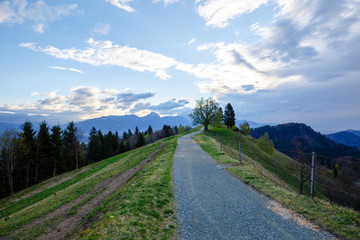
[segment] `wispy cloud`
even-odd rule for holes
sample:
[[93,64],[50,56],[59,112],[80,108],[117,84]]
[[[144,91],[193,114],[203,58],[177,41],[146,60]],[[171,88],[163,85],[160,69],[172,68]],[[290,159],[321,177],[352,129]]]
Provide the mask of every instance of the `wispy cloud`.
[[29,4],[26,0],[16,0],[12,1],[5,1],[0,3],[0,24],[8,23],[9,24],[22,24],[27,21],[32,21],[30,22],[37,23],[32,26],[33,30],[40,33],[44,33],[45,26],[49,23],[53,22],[62,18],[66,16],[74,13],[77,8],[77,4],[64,4],[60,6],[50,6],[44,1],[37,1]]
[[36,32],[43,34],[45,31],[44,32],[45,26],[45,25],[41,23],[40,24],[34,25],[33,24],[32,29]]
[[187,45],[190,45],[196,42],[196,40],[197,39],[194,38],[190,39],[187,43]]
[[47,68],[59,70],[70,71],[76,72],[82,74],[84,74],[84,72],[80,70],[73,68],[68,68],[57,66],[50,66]]
[[228,26],[230,20],[243,14],[252,12],[262,5],[267,3],[269,0],[243,0],[239,1],[229,0],[196,0],[197,11],[200,16],[205,20],[206,24],[211,26],[216,27],[222,28]]
[[110,2],[113,5],[119,8],[129,12],[133,12],[136,10],[134,9],[127,4],[131,2],[134,0],[106,0],[106,2]]
[[166,5],[174,3],[180,1],[178,0],[153,0],[154,3],[163,2],[164,2],[165,7]]
[[97,24],[94,29],[93,32],[100,35],[107,35],[109,31],[111,26],[108,24],[101,23],[97,23]]
[[44,48],[36,46],[32,43],[22,43],[20,46],[48,54],[57,58],[74,60],[79,62],[86,63],[96,66],[105,65],[114,65],[129,68],[140,72],[147,71],[153,72],[160,78],[164,80],[172,77],[166,73],[166,69],[175,65],[176,61],[172,58],[167,57],[161,54],[156,53],[131,47],[114,44],[110,41],[97,41],[91,38],[88,41],[89,47],[86,49],[77,49],[73,48],[67,49],[60,49],[50,46]]

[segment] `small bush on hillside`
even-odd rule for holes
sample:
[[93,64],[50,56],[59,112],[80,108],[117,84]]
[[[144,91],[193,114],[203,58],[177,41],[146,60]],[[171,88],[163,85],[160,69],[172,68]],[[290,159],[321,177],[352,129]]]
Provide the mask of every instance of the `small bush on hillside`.
[[247,135],[249,135],[251,131],[250,126],[248,122],[244,122],[243,124],[240,124],[240,131]]
[[257,146],[265,152],[269,154],[270,155],[272,155],[274,151],[274,144],[270,138],[267,132],[265,132],[265,134],[261,137],[260,137],[258,141]]
[[232,126],[230,129],[233,131],[237,131],[239,129],[235,126]]

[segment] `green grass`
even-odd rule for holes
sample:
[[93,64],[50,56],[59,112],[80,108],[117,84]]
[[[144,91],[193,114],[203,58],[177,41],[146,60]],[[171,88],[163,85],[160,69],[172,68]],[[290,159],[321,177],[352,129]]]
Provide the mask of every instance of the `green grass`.
[[[170,160],[175,150],[177,137],[185,135],[200,129],[200,126],[190,131],[167,138],[145,146],[90,165],[75,171],[69,172],[27,189],[7,198],[1,200],[0,215],[0,238],[27,239],[30,237],[34,239],[44,232],[47,227],[55,225],[68,215],[75,214],[80,207],[93,199],[95,195],[90,196],[71,208],[68,213],[64,213],[60,218],[52,219],[48,223],[40,224],[30,228],[23,228],[24,225],[31,222],[72,201],[94,189],[95,185],[100,182],[117,175],[137,165],[151,153],[153,152],[163,143],[169,144],[168,150],[162,150],[163,161],[168,163],[157,167],[159,168],[166,167],[167,174],[163,181],[168,182],[171,180],[170,171],[172,162]],[[172,188],[167,185],[165,189],[167,197],[156,198],[156,205],[154,209],[149,208],[144,212],[147,214],[146,218],[153,217],[157,219],[164,219],[164,215],[171,219],[175,210],[172,208],[174,200],[172,194]],[[163,232],[168,232],[173,235],[175,223],[172,219],[170,224],[161,228]],[[164,188],[163,183],[156,183],[151,191],[160,191]],[[130,204],[138,206],[147,202],[147,198],[140,199]],[[145,172],[141,171],[137,176]],[[155,234],[156,231],[150,234]]]
[[175,235],[176,220],[174,198],[173,194],[171,173],[172,169],[172,161],[176,148],[176,138],[165,139],[167,146],[148,164],[129,181],[123,188],[118,190],[89,215],[89,221],[95,223],[82,229],[75,237],[75,239],[173,239]]
[[[219,141],[223,140],[224,150],[233,157],[237,157],[236,156],[238,149],[238,143],[240,139],[242,153],[252,159],[259,163],[264,168],[270,172],[278,178],[295,191],[299,191],[300,182],[300,178],[298,173],[296,172],[295,167],[297,164],[294,160],[276,150],[270,155],[258,148],[257,144],[257,140],[249,136],[233,131],[223,128],[219,128],[211,127],[210,130],[206,134],[214,139],[218,138],[218,142]],[[315,194],[319,197],[326,198],[319,190],[321,186],[315,185]],[[303,192],[310,192],[310,185],[305,182]]]
[[5,236],[18,229],[23,225],[52,211],[61,206],[92,190],[96,184],[108,178],[119,174],[139,164],[147,155],[156,150],[160,143],[146,146],[136,150],[107,159],[89,166],[91,168],[69,180],[51,188],[35,194],[13,204],[2,210],[3,217],[0,221],[0,236]]
[[[62,217],[50,220],[48,223],[40,224],[30,228],[23,228],[25,224],[29,223],[74,200],[93,189],[96,184],[109,178],[117,175],[137,165],[151,153],[155,151],[161,143],[169,143],[171,155],[174,151],[174,144],[176,144],[177,137],[185,135],[200,129],[200,126],[190,131],[158,141],[154,143],[113,157],[84,167],[75,171],[70,172],[63,174],[1,200],[0,215],[0,238],[26,239],[30,238],[34,239],[44,232],[47,227],[55,225],[68,215],[75,214],[80,207],[93,199],[95,195],[90,196],[71,208],[68,213],[64,213]],[[162,209],[162,212],[147,210],[148,215],[158,218],[164,215],[169,217],[174,210],[170,205],[175,201],[170,193],[167,199],[157,199],[156,206]],[[168,231],[172,233],[174,223],[164,229],[165,232]],[[158,188],[161,189],[163,186],[159,184]],[[160,167],[165,167],[169,165],[163,165]],[[140,199],[139,203],[143,202]],[[17,232],[15,237],[14,232]]]
[[[44,199],[72,185],[93,174],[99,171],[110,164],[120,160],[129,155],[129,152],[107,159],[79,169],[66,174],[66,175],[71,174],[76,176],[60,184],[44,190],[44,191],[39,192],[21,200],[17,201],[6,208],[2,209],[0,212],[0,219],[8,216]],[[42,184],[39,184],[26,191],[25,193],[22,192],[8,198],[3,199],[4,202],[11,202],[22,197],[23,195],[27,194],[31,194],[31,192],[36,190],[42,187]],[[82,171],[83,168],[88,168],[90,169],[79,174],[75,175],[77,172]]]
[[[290,187],[287,187],[280,181],[284,179],[282,174],[274,174],[271,170],[274,168],[268,167],[271,163],[266,161],[276,161],[277,159],[271,160],[270,156],[265,158],[261,151],[253,146],[257,141],[246,136],[240,136],[242,146],[252,148],[252,151],[243,149],[243,162],[239,164],[238,158],[230,148],[222,152],[219,151],[219,146],[214,139],[201,133],[193,137],[200,145],[203,149],[211,155],[214,160],[220,163],[237,162],[237,166],[227,169],[230,173],[236,176],[246,183],[254,187],[270,198],[274,199],[325,229],[342,238],[351,239],[359,239],[360,233],[360,213],[354,210],[334,204],[322,198],[314,198],[314,200],[305,195],[300,195]],[[222,132],[222,136],[230,142],[227,130],[218,129],[214,132]],[[286,156],[282,157],[278,155],[281,153],[276,153],[276,157],[281,157],[280,162],[286,163]],[[267,164],[262,163],[267,162]]]

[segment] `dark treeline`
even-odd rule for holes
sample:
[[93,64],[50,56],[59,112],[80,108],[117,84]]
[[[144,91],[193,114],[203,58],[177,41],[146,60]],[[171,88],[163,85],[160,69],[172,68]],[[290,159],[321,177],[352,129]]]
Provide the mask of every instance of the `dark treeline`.
[[63,129],[58,125],[50,127],[44,120],[41,124],[38,131],[36,132],[31,122],[27,120],[21,127],[21,131],[7,130],[0,134],[0,198],[2,198],[55,176],[116,155],[133,149],[166,137],[174,135],[191,129],[191,127],[175,126],[173,128],[165,124],[161,130],[155,131],[149,126],[147,130],[142,132],[136,127],[134,133],[129,129],[120,136],[118,132],[113,133],[110,131],[105,134],[93,127],[90,132],[88,139],[84,138],[80,131],[73,122],[68,123],[67,127]]

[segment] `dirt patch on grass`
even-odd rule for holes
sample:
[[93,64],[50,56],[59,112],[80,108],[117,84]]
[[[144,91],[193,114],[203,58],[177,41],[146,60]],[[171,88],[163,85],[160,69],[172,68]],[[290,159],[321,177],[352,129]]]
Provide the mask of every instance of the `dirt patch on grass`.
[[[45,185],[41,187],[35,191],[21,197],[19,200],[26,198],[35,194],[43,191],[60,184],[73,178],[80,174],[89,170],[89,167],[88,167],[86,168],[85,168],[75,174],[67,176],[58,180],[58,181],[51,182],[48,184],[47,185],[45,181]],[[48,179],[47,181],[49,181]]]
[[[44,185],[40,187],[34,191],[28,193],[24,195],[17,198],[12,199],[9,201],[8,201],[6,205],[0,208],[1,211],[10,205],[19,202],[19,201],[32,196],[36,194],[46,190],[60,184],[73,178],[80,174],[89,170],[89,167],[85,167],[87,168],[84,168],[80,171],[74,174],[71,174],[67,176],[56,176],[55,179],[53,178],[47,180],[39,184],[43,184]],[[21,195],[21,192],[17,193]],[[26,190],[27,189],[23,190],[26,191]]]
[[[150,154],[136,166],[118,175],[105,180],[95,185],[94,189],[72,201],[58,208],[52,212],[23,226],[22,229],[28,229],[40,225],[44,225],[48,222],[55,219],[61,219],[57,225],[45,228],[46,234],[41,235],[38,239],[63,239],[72,233],[86,216],[95,208],[100,205],[103,201],[123,185],[149,162],[153,159],[158,152],[165,146],[161,145],[157,150]],[[69,216],[69,211],[78,205],[77,211],[73,214]],[[19,231],[15,233],[15,235],[19,234]],[[90,199],[89,202],[85,200]]]
[[322,229],[321,228],[307,220],[303,217],[295,212],[287,208],[286,208],[279,203],[273,200],[270,200],[268,206],[266,206],[277,214],[281,216],[285,219],[291,219],[300,225],[304,226],[308,228],[316,231],[320,231]]

